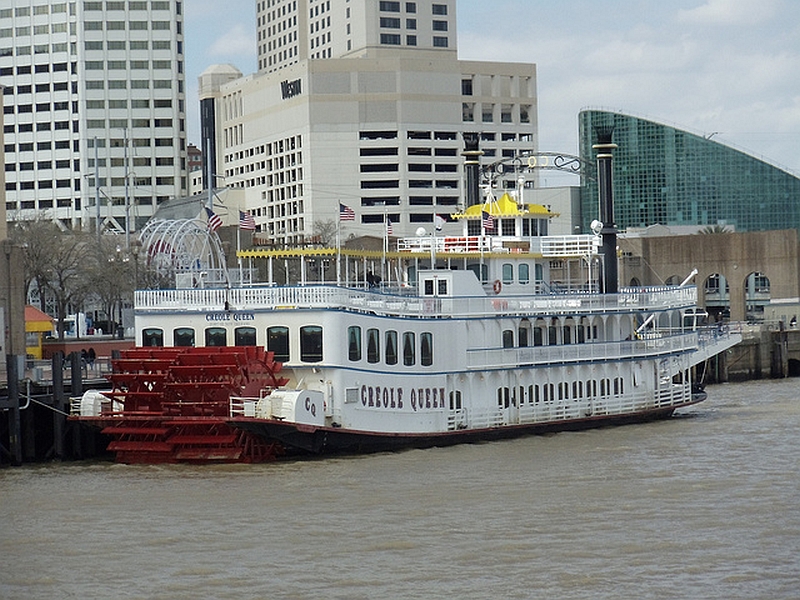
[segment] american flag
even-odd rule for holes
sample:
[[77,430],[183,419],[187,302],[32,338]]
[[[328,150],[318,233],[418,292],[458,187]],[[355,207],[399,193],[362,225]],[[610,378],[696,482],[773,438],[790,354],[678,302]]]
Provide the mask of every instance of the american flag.
[[340,216],[340,221],[355,221],[355,214],[352,208],[340,202],[340,208],[339,206]]
[[204,207],[208,218],[208,224],[207,224],[209,231],[214,232],[222,226],[222,219],[210,209],[208,207]]
[[245,230],[254,231],[256,228],[256,224],[253,216],[248,212],[243,211],[239,211],[239,230]]
[[495,224],[494,219],[492,215],[486,211],[482,211],[482,227],[486,230],[495,230]]
[[387,217],[386,223],[386,227],[387,235],[391,236],[392,234],[393,236],[392,222]]

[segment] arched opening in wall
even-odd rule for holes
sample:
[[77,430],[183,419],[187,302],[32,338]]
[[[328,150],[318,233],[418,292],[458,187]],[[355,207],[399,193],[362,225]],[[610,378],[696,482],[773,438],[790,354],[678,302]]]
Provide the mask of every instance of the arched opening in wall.
[[728,320],[730,317],[730,292],[728,283],[723,275],[716,273],[707,277],[704,283],[705,307],[710,319],[714,321]]
[[758,272],[752,272],[746,277],[744,290],[745,296],[745,313],[747,322],[762,322],[764,319],[764,307],[770,303],[771,294],[770,291],[770,282],[768,277],[762,273]]
[[629,283],[630,287],[641,287],[641,283],[639,279],[635,277],[632,277]]
[[672,275],[665,280],[665,285],[670,286],[676,286],[680,284],[682,280],[676,275]]
[[793,377],[800,376],[800,360],[794,359],[788,359],[788,376]]

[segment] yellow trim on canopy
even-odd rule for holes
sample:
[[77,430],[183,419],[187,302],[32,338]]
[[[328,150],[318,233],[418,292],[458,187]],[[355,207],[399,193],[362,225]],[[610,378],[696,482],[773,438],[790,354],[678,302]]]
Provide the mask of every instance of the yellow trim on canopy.
[[487,201],[482,204],[477,204],[469,207],[462,213],[457,213],[450,216],[455,219],[480,219],[484,211],[495,217],[538,216],[542,218],[553,218],[559,214],[552,212],[544,206],[539,204],[526,204],[521,208],[511,196],[506,192],[498,199],[491,201]]

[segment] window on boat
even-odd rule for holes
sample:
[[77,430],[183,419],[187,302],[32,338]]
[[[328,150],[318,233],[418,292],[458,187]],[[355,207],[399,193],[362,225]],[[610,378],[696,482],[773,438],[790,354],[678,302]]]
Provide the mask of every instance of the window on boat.
[[173,345],[177,347],[191,347],[195,345],[195,332],[193,328],[178,328],[173,331]]
[[504,284],[508,284],[513,283],[513,264],[507,263],[502,265],[502,280]]
[[447,279],[439,279],[438,282],[438,288],[437,292],[439,296],[445,296],[448,294],[447,285],[448,282]]
[[252,327],[239,327],[234,330],[234,346],[256,346],[256,329]]
[[502,344],[503,348],[513,348],[514,344],[514,339],[513,330],[507,329],[508,330],[503,330],[502,335]]
[[423,332],[420,336],[420,343],[421,365],[424,366],[431,366],[433,363],[433,334],[429,332]]
[[469,220],[467,224],[467,236],[477,236],[481,235],[481,220],[474,219],[476,220]]
[[213,327],[205,329],[205,346],[210,347],[223,346],[227,346],[227,332],[225,328],[219,327]]
[[539,385],[528,385],[528,401],[530,404],[537,403],[538,405],[539,399]]
[[142,346],[163,346],[163,330],[159,328],[150,328],[142,330]]
[[586,380],[586,395],[589,399],[597,396],[597,380]]
[[558,400],[565,400],[569,399],[569,393],[568,384],[565,382],[560,382],[558,385]]
[[510,404],[510,389],[507,387],[502,387],[497,389],[497,400],[499,408],[509,408]]
[[540,263],[536,263],[534,267],[535,271],[535,279],[538,283],[539,282],[543,281],[544,278],[543,273],[543,267]]
[[614,379],[614,395],[618,396],[623,394],[624,393],[624,389],[623,380],[621,377],[618,377]]
[[534,346],[543,346],[543,329],[540,327],[535,327],[533,330]]
[[414,332],[403,332],[403,364],[406,366],[414,366],[416,361],[415,356],[415,336]]
[[361,327],[357,326],[350,326],[348,329],[348,356],[350,361],[360,361],[362,357],[362,348]]
[[600,380],[600,396],[606,396],[610,395],[610,380],[605,378]]
[[501,229],[502,235],[507,236],[515,236],[515,219],[501,219]]
[[529,328],[523,325],[518,328],[518,343],[519,347],[527,347],[529,344]]
[[431,279],[426,279],[423,283],[423,295],[430,296],[434,295],[434,281]]
[[548,345],[556,345],[558,336],[558,330],[556,326],[552,325],[548,328]]
[[395,365],[398,361],[398,336],[397,331],[390,330],[385,333],[385,361],[387,365]]
[[584,385],[582,381],[573,381],[572,397],[576,400],[582,398],[584,393]]
[[462,410],[462,395],[460,390],[456,390],[449,393],[449,406],[450,410]]
[[304,362],[320,362],[323,358],[323,349],[322,338],[323,332],[321,326],[312,325],[300,327],[300,359]]
[[562,330],[562,336],[563,344],[570,344],[573,342],[571,341],[572,335],[571,337],[572,330],[569,326],[565,325]]
[[287,327],[281,326],[275,326],[267,328],[267,350],[274,353],[274,360],[281,362],[285,362],[289,361],[290,354],[289,343],[289,331]]
[[378,329],[371,328],[367,330],[367,361],[370,363],[378,363],[380,360],[380,333]]
[[518,265],[518,282],[521,284],[528,284],[530,280],[530,268],[527,263],[523,263]]

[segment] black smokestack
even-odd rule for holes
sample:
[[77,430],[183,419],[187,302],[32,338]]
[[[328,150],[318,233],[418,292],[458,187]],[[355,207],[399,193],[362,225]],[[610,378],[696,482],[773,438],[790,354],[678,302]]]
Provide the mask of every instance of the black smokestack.
[[479,148],[479,133],[464,132],[463,135],[465,148],[462,154],[465,158],[466,192],[466,207],[475,205],[481,203],[480,190],[480,157],[483,153]]
[[614,215],[613,196],[613,185],[612,154],[617,145],[612,142],[613,126],[595,127],[598,142],[592,146],[597,152],[597,165],[599,196],[599,214],[603,227],[601,231],[602,241],[602,248],[601,253],[603,257],[604,271],[602,282],[602,292],[609,294],[614,294],[618,292],[617,233]]

